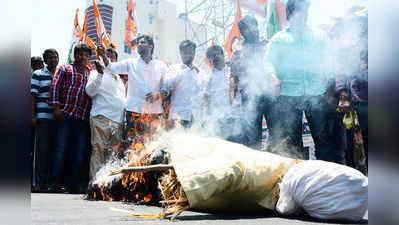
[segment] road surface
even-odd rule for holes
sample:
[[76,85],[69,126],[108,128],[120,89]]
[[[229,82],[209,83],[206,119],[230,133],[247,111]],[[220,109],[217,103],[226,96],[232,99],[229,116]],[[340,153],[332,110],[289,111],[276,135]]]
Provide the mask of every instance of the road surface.
[[[171,224],[178,225],[182,224],[193,225],[201,224],[208,225],[218,224],[223,225],[240,225],[249,224],[258,225],[262,224],[283,225],[292,225],[333,224],[353,224],[351,223],[318,221],[313,219],[304,217],[284,218],[271,214],[214,214],[202,212],[187,211],[182,213],[175,222],[168,219],[157,220],[137,218],[129,215],[128,211],[141,214],[156,214],[162,211],[160,207],[137,205],[132,203],[101,201],[88,201],[82,199],[82,195],[62,194],[51,194],[31,193],[31,212],[32,224],[59,225],[57,224],[68,225],[108,225],[151,224],[157,225],[160,224]],[[368,224],[368,216],[367,214],[361,224]]]

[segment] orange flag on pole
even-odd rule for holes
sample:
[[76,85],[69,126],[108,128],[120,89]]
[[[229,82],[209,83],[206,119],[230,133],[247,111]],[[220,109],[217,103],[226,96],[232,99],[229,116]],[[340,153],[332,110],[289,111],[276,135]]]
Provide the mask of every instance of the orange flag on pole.
[[[95,44],[87,34],[87,25],[88,13],[86,10],[85,18],[82,30],[82,34],[80,38],[80,42],[82,43],[86,43],[94,50],[96,55],[97,55],[97,46]],[[92,70],[94,70],[94,69],[90,63],[90,61],[87,66]]]
[[241,35],[238,27],[238,23],[241,18],[241,11],[240,4],[240,0],[237,0],[237,10],[235,19],[233,24],[232,29],[229,34],[223,45],[227,53],[228,57],[229,61],[230,60],[232,53],[231,48],[232,42],[235,37],[240,40]]
[[85,41],[87,36],[87,26],[88,12],[86,11],[84,22],[82,29],[82,35],[80,41]]
[[286,5],[281,2],[280,0],[276,0],[276,6],[277,14],[279,22],[280,30],[283,30],[284,26],[287,24],[286,11]]
[[82,30],[82,36],[81,41],[88,44],[89,46],[93,48],[97,56],[97,47],[96,45],[88,35],[87,32],[87,26],[88,12],[86,11],[85,19],[84,22]]
[[106,31],[105,27],[101,18],[101,16],[97,6],[95,0],[93,0],[93,10],[95,21],[97,32],[98,40],[107,48],[111,47],[114,49],[116,49],[116,47],[114,43],[112,42],[111,38],[107,32]]
[[126,21],[126,25],[125,36],[124,36],[126,44],[127,45],[133,50],[136,48],[136,45],[132,45],[132,43],[131,42],[138,37],[139,33],[139,26],[134,7],[133,0],[129,0],[128,11],[127,19]]

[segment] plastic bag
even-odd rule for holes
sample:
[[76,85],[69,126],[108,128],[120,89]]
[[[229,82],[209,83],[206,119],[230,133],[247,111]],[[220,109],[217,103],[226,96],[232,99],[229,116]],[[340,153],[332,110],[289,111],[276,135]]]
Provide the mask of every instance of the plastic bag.
[[287,215],[298,214],[303,210],[311,216],[320,219],[332,219],[358,221],[362,219],[368,207],[368,178],[358,171],[352,168],[343,165],[317,160],[305,161],[297,164],[288,170],[283,179],[280,185],[280,196],[276,206],[277,212]]

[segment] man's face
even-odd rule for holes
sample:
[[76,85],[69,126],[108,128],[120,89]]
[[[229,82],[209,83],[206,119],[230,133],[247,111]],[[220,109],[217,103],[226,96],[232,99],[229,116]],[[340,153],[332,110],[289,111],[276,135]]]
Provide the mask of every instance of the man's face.
[[126,84],[128,80],[128,75],[126,74],[119,74],[120,77],[123,83]]
[[75,58],[75,63],[81,66],[86,65],[90,62],[89,61],[90,56],[89,52],[83,51],[78,51],[77,53],[76,51]]
[[259,39],[259,32],[258,27],[256,23],[248,23],[247,26],[246,26],[241,30],[241,34],[242,34],[246,42],[251,43],[257,42]]
[[210,59],[212,65],[217,69],[220,70],[224,68],[225,64],[225,59],[223,54],[224,53],[218,50],[215,50],[214,53],[214,55],[211,60]]
[[289,21],[290,21],[291,26],[293,26],[297,28],[305,27],[307,23],[309,6],[309,3],[303,3],[302,5],[298,6],[298,8],[291,17]]
[[51,52],[49,53],[48,53],[45,59],[45,62],[49,68],[54,68],[58,65],[59,61],[59,58],[57,54],[55,53]]
[[117,60],[115,55],[110,51],[106,51],[106,55],[108,59],[112,62],[116,62]]
[[151,54],[152,48],[153,48],[144,38],[140,38],[138,41],[137,46],[138,52],[141,57],[145,57]]
[[185,48],[181,50],[180,51],[180,55],[183,63],[187,65],[191,65],[195,57],[196,50],[194,49],[196,48],[188,47],[186,48]]

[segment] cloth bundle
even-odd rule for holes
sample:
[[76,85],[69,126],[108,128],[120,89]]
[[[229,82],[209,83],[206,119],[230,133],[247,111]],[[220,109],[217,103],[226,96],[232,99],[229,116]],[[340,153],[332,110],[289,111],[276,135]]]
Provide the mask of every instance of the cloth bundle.
[[306,161],[299,163],[290,169],[285,175],[280,186],[280,197],[276,206],[276,209],[279,213],[288,215],[299,214],[304,211],[313,217],[321,219],[340,219],[345,220],[358,221],[362,219],[368,207],[368,179],[359,171],[349,167],[333,163],[316,160],[314,161]]

